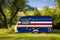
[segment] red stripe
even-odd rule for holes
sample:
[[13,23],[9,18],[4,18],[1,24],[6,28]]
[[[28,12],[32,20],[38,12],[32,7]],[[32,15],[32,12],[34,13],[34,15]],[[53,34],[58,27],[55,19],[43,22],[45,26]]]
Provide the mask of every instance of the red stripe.
[[29,25],[52,25],[52,23],[32,23]]
[[[30,25],[52,25],[52,23],[30,23]],[[18,23],[18,25],[21,25],[21,23]]]

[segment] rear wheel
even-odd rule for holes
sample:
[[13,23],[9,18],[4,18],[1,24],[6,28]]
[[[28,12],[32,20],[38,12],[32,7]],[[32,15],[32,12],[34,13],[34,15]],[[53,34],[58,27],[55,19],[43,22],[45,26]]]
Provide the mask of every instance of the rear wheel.
[[32,31],[34,32],[32,33],[36,33],[40,32],[36,29]]

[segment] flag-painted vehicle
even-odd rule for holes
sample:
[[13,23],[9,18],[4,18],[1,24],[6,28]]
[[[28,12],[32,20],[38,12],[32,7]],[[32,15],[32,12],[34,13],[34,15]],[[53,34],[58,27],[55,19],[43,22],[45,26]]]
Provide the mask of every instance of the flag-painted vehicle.
[[20,18],[15,28],[15,32],[51,32],[52,30],[52,17],[50,16],[24,16],[20,17]]

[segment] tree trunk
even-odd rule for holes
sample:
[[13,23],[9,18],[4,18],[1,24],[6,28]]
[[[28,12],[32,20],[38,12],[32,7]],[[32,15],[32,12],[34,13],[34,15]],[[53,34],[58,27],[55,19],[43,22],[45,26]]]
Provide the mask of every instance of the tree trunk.
[[6,18],[5,16],[4,19],[4,24],[6,28],[7,30],[8,28]]
[[[7,23],[6,18],[6,17],[0,4],[0,11],[4,18],[4,21],[3,23],[5,26],[7,30],[8,28],[6,21]],[[2,19],[1,20],[2,22]]]
[[19,10],[18,7],[15,13],[11,13],[14,14],[10,19],[10,28],[12,25],[12,21],[13,19],[16,15]]
[[10,20],[10,28],[12,25],[12,17]]
[[5,22],[1,19],[0,17],[0,21]]

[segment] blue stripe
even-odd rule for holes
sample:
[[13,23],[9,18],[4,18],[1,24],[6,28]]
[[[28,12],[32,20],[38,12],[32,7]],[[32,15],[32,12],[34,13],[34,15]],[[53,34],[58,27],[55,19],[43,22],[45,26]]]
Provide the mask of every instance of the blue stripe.
[[[53,21],[51,20],[28,20],[31,21]],[[20,20],[18,21],[22,21],[24,20]]]
[[28,20],[29,19],[31,21],[52,21],[52,17],[48,16],[23,16],[18,20],[20,21],[24,20]]
[[53,21],[51,20],[29,20],[32,21]]
[[[52,31],[52,28],[50,27],[17,27],[18,32],[34,32],[32,31],[36,29],[40,32],[49,32],[49,29],[47,28],[51,28]],[[29,29],[26,29],[27,28]],[[30,29],[32,30],[29,30]]]
[[49,16],[23,16],[19,19],[30,19],[28,18],[35,19],[51,19],[53,17]]

